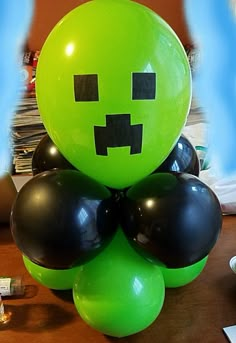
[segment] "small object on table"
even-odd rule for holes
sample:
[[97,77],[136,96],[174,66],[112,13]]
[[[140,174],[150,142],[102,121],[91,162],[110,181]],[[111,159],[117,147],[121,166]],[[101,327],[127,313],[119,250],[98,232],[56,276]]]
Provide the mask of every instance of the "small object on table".
[[5,324],[9,322],[11,317],[11,313],[10,312],[8,313],[5,312],[4,306],[2,301],[1,294],[0,295],[0,325],[3,324]]
[[235,274],[236,272],[236,256],[234,256],[230,259],[229,264],[231,269]]
[[232,325],[234,326],[230,326],[223,328],[223,330],[230,343],[236,343],[236,325]]
[[22,282],[22,277],[18,276],[14,276],[16,277],[0,277],[0,292],[1,296],[14,296],[23,295],[24,293],[24,286]]

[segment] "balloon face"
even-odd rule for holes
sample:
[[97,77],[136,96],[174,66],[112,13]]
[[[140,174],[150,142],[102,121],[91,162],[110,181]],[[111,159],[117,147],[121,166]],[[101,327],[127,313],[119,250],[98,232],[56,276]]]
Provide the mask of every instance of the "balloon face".
[[[189,108],[191,93],[191,82],[189,64],[184,50],[179,40],[171,28],[153,11],[133,1],[115,1],[95,0],[79,6],[63,18],[55,27],[47,39],[42,49],[37,68],[37,95],[39,110],[48,133],[66,159],[81,171],[109,187],[119,189],[129,186],[152,172],[168,155],[176,143],[184,125]],[[156,152],[153,157],[154,148]]]
[[166,159],[154,172],[180,172],[187,173],[199,176],[200,168],[200,163],[198,157],[197,152],[189,140],[183,135],[181,135],[177,143],[174,148]]
[[118,337],[128,336],[144,329],[154,321],[160,312],[164,301],[165,288],[162,274],[159,267],[147,261],[137,254],[130,246],[121,230],[118,230],[110,245],[99,255],[92,261],[83,266],[76,277],[73,289],[73,294],[75,305],[80,315],[89,325],[107,335]]
[[116,209],[110,193],[106,188],[80,172],[71,170],[58,170],[42,173],[36,176],[23,186],[19,193],[13,206],[11,218],[11,224],[12,234],[17,246],[25,256],[35,263],[47,268],[54,269],[66,269],[78,264],[83,263],[92,258],[111,240],[117,228]]
[[30,275],[38,282],[44,286],[51,289],[58,290],[68,290],[73,288],[73,284],[76,276],[78,272],[81,268],[80,266],[76,266],[72,268],[55,270],[54,269],[50,269],[40,266],[36,264],[30,260],[25,256],[23,256],[23,261],[26,268]]
[[218,200],[212,190],[195,176],[189,174],[179,173],[158,173],[149,176],[133,186],[127,191],[126,196],[122,202],[122,226],[132,245],[140,252],[150,259],[156,258],[168,268],[182,268],[193,264],[207,256],[214,245],[219,235],[222,223],[222,218],[220,205]]
[[200,275],[204,268],[207,262],[208,256],[206,256],[206,257],[192,265],[182,268],[167,268],[163,266],[159,266],[162,272],[166,288],[175,288],[183,286],[188,284],[198,277]]
[[75,169],[63,156],[47,134],[40,140],[40,141],[34,152],[33,156],[32,157],[32,169],[33,175],[36,175],[42,172],[54,169]]

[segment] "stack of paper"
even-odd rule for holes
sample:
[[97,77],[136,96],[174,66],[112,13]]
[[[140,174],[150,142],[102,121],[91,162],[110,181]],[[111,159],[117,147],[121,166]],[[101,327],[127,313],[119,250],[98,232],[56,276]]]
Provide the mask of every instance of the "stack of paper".
[[190,109],[188,116],[186,125],[199,124],[197,123],[207,122],[207,119],[203,109],[200,105],[199,107],[198,101],[193,96]]
[[13,144],[13,163],[15,167],[15,173],[32,173],[32,156],[34,151],[42,137],[47,133],[42,122],[38,109],[36,100],[35,96],[31,98],[23,98],[17,107],[16,112],[13,118],[12,128]]

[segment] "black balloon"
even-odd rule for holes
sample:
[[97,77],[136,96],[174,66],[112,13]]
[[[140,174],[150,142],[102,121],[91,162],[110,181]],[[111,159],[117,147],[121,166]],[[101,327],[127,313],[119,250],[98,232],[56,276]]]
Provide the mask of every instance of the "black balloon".
[[40,141],[37,146],[33,154],[32,159],[32,169],[33,175],[36,175],[44,171],[46,171],[54,169],[75,169],[73,170],[77,169],[67,161],[50,138],[48,134],[46,134]]
[[200,162],[197,153],[195,149],[189,140],[183,135],[181,135],[177,143],[174,148],[166,159],[154,172],[182,172],[191,174],[199,176],[200,168]]
[[116,201],[118,206],[119,206],[120,202],[120,201],[124,196],[126,190],[115,189],[113,188],[107,187],[111,193],[114,200]]
[[218,200],[213,191],[196,176],[185,173],[179,173],[172,172],[168,173],[162,173],[152,174],[130,188],[123,199],[121,204],[122,226],[127,237],[135,249],[149,259],[153,260],[157,259],[169,268],[179,268],[188,266],[202,259],[207,256],[215,244],[220,233],[222,222],[221,208]]
[[74,170],[56,170],[42,173],[34,177],[23,186],[19,193],[13,206],[11,218],[11,226],[12,234],[16,244],[23,254],[35,263],[47,268],[58,269],[64,269],[86,262],[92,258],[103,249],[112,238],[117,228],[117,213],[115,203],[110,191],[105,187],[84,174]]

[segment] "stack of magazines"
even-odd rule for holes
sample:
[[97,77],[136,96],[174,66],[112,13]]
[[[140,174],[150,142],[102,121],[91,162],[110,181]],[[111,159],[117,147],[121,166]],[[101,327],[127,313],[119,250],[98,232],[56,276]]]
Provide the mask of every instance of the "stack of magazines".
[[12,128],[12,132],[13,164],[15,173],[21,173],[32,174],[32,157],[33,153],[39,142],[46,133],[42,120],[39,114],[37,103],[35,97],[26,97],[21,100],[16,109],[16,112],[13,117]]

